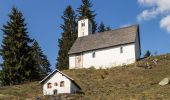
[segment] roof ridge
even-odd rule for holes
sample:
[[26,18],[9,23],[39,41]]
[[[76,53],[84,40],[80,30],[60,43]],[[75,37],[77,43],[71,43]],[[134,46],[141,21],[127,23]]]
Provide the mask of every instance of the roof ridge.
[[115,29],[113,30],[117,30],[127,28],[135,26],[139,26],[139,24],[131,24],[133,25],[123,26]]
[[[107,32],[112,31],[123,29],[136,26],[139,26],[139,24],[134,24],[126,26],[125,26],[113,29],[107,31],[101,32],[96,32],[99,33],[103,33]],[[96,34],[96,33],[95,32],[95,34]]]

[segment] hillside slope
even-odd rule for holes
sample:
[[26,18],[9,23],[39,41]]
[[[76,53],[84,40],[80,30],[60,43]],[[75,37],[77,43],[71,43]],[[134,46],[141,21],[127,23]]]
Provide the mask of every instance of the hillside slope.
[[[126,66],[113,68],[109,69],[99,69],[97,70],[93,68],[88,69],[66,70],[63,72],[73,78],[82,88],[82,89],[84,93],[85,94],[75,95],[75,100],[78,96],[79,100],[134,100],[170,100],[170,85],[163,86],[159,86],[158,84],[162,79],[166,77],[170,77],[170,54],[166,54],[168,55],[163,55],[154,57],[150,57],[142,60],[134,64]],[[21,85],[13,86],[1,87],[0,90],[0,100],[18,99],[22,99],[35,97],[40,96],[42,97],[42,86],[37,83],[39,82],[32,82],[34,83],[29,83]],[[47,96],[46,99],[48,99]]]

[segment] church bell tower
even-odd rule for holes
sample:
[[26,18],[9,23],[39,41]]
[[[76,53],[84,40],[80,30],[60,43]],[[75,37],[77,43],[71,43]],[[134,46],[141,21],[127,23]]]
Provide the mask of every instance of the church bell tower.
[[78,23],[78,37],[81,37],[86,36],[92,34],[92,24],[90,20],[88,19],[81,19],[83,20],[79,20]]

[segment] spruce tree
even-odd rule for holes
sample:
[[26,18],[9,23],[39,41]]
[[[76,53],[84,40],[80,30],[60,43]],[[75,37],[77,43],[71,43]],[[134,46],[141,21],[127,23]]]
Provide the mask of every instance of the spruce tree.
[[49,72],[51,72],[50,66],[51,66],[48,60],[46,54],[45,56],[37,41],[34,41],[33,45],[32,46],[32,50],[33,54],[32,58],[34,59],[34,64],[35,68],[38,68],[34,70],[36,71],[40,74],[37,75],[41,75],[36,77],[42,78],[46,76],[46,74],[47,76]]
[[33,63],[32,65],[32,60],[31,47],[28,45],[31,45],[32,41],[32,40],[28,35],[28,34],[25,22],[24,22],[25,20],[22,13],[15,8],[13,8],[11,13],[9,16],[10,19],[5,25],[4,24],[2,29],[3,33],[3,38],[0,53],[1,57],[2,55],[3,62],[1,65],[2,70],[0,76],[0,80],[1,78],[2,85],[12,85],[22,83],[26,81],[30,81],[35,79],[34,77],[37,73],[32,72],[35,70]]
[[82,0],[82,4],[80,6],[77,10],[79,14],[79,21],[81,19],[88,18],[92,23],[92,33],[94,34],[95,33],[97,29],[97,25],[95,20],[95,16],[96,16],[95,12],[91,10],[92,6],[93,6],[91,2],[89,1],[91,0]]
[[109,27],[110,26],[106,27],[106,29],[104,30],[109,31],[112,29]]
[[146,58],[151,56],[151,52],[148,50],[147,50],[144,56],[144,58]]
[[56,68],[60,70],[64,70],[69,68],[69,58],[68,53],[70,49],[75,41],[77,37],[77,26],[76,15],[74,11],[71,6],[69,6],[65,9],[64,14],[61,18],[62,18],[64,22],[65,23],[61,24],[61,29],[63,30],[62,35],[62,37],[58,40],[59,48],[58,56],[57,61]]
[[101,22],[98,28],[98,32],[110,31],[112,29],[109,27],[105,27],[104,23],[102,22]]
[[105,26],[103,22],[101,22],[98,28],[98,32],[102,32],[106,31]]

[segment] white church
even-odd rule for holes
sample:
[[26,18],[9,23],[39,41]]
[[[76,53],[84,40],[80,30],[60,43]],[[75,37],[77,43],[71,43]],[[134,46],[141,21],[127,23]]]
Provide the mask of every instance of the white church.
[[92,26],[91,22],[87,19],[83,19],[78,22],[78,37],[68,53],[69,55],[69,69],[86,68],[95,67],[96,69],[103,68],[107,68],[125,65],[134,63],[135,62],[140,58],[141,53],[140,38],[139,25],[134,25],[113,30],[99,33],[92,34]]

